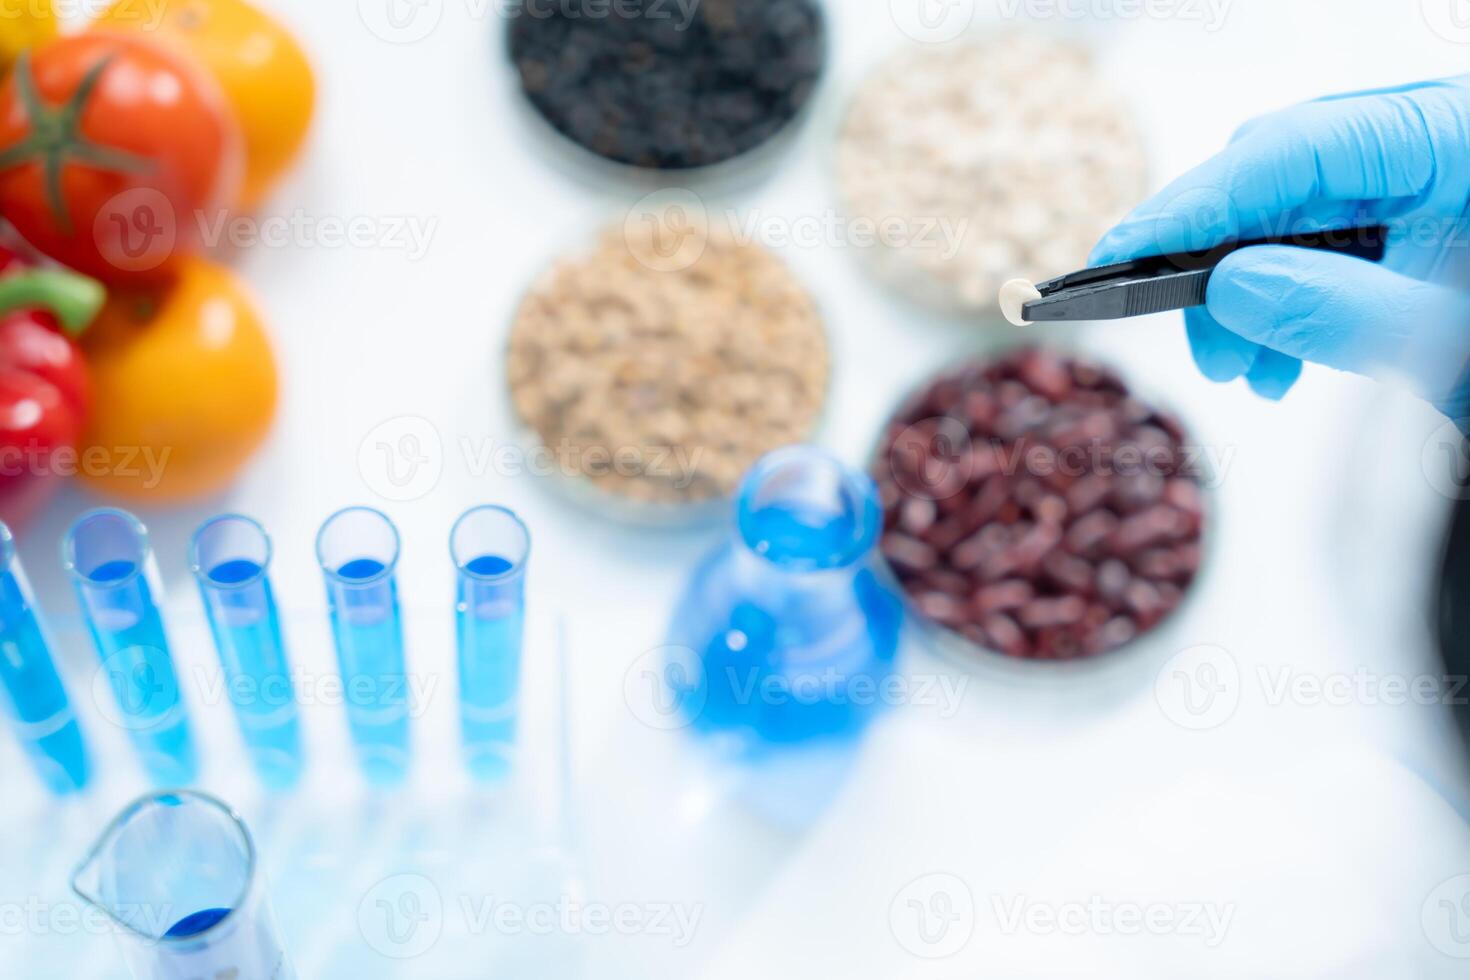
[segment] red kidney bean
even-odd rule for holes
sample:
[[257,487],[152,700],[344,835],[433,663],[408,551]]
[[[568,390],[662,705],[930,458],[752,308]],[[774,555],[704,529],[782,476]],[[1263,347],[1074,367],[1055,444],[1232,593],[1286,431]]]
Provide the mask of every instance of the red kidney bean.
[[1121,605],[1128,587],[1132,580],[1131,574],[1126,564],[1117,559],[1110,559],[1099,565],[1095,581],[1097,594],[1105,601],[1115,606]]
[[1091,635],[1087,644],[1087,653],[1095,655],[1123,646],[1132,641],[1138,634],[1138,629],[1134,621],[1125,617],[1118,617],[1108,621]]
[[1094,473],[1082,477],[1067,494],[1068,509],[1074,514],[1086,514],[1092,512],[1108,498],[1112,490],[1112,483],[1108,477],[1099,473]]
[[1165,580],[1173,578],[1178,572],[1180,567],[1177,553],[1167,548],[1156,548],[1136,554],[1130,557],[1129,563],[1136,573],[1148,579]]
[[1062,403],[1071,392],[1073,385],[1072,375],[1063,359],[1049,352],[1034,349],[1023,355],[1019,363],[1019,378],[1033,390],[1053,403]]
[[1039,629],[1048,627],[1071,626],[1081,621],[1087,610],[1087,606],[1084,600],[1077,596],[1066,596],[1061,598],[1047,599],[1035,599],[1019,610],[1017,618],[1021,625],[1031,629]]
[[1109,497],[1110,502],[1117,511],[1124,514],[1131,514],[1145,509],[1163,500],[1165,489],[1164,477],[1151,473],[1134,473],[1119,478],[1114,484]]
[[906,500],[900,505],[899,526],[912,535],[921,536],[936,523],[938,515],[938,507],[932,499],[917,497],[913,497]]
[[1034,349],[950,371],[904,405],[889,423],[875,471],[886,516],[882,548],[920,615],[957,632],[971,643],[1013,656],[1058,659],[1097,655],[1126,644],[1155,626],[1179,604],[1198,573],[1204,512],[1201,491],[1179,422],[1134,397],[1116,375],[1099,365]]
[[964,601],[952,595],[941,592],[921,593],[915,597],[915,607],[921,615],[947,626],[957,627],[965,624],[968,620],[966,605]]
[[1007,527],[999,524],[990,524],[949,551],[949,557],[953,567],[962,571],[967,571],[977,568],[989,557],[1002,551],[1010,542],[1010,533]]
[[1158,505],[1124,520],[1108,540],[1107,547],[1116,554],[1127,556],[1144,549],[1182,537],[1188,532],[1188,523],[1184,515],[1167,505]]
[[921,582],[938,591],[958,596],[968,596],[971,587],[969,579],[964,575],[947,568],[936,567],[928,570],[918,576]]
[[1066,545],[1071,552],[1082,557],[1096,557],[1100,555],[1103,547],[1119,525],[1118,518],[1107,510],[1098,510],[1087,514],[1074,522],[1068,529],[1066,536]]
[[1094,571],[1092,565],[1084,559],[1059,551],[1054,551],[1046,556],[1042,563],[1042,568],[1046,582],[1061,590],[1079,595],[1089,595],[1093,590]]
[[993,613],[1013,611],[1025,605],[1035,597],[1035,590],[1031,583],[1020,580],[1010,580],[979,588],[972,597],[971,608],[981,620]]
[[993,646],[1002,652],[1012,656],[1021,657],[1027,656],[1031,650],[1031,645],[1025,633],[1015,621],[1003,614],[996,614],[986,618],[981,625],[985,635]]
[[972,534],[975,530],[965,518],[964,514],[949,517],[933,525],[923,536],[924,541],[940,551],[947,552],[960,542]]
[[902,534],[890,533],[883,538],[881,546],[882,553],[897,569],[915,572],[922,572],[934,567],[939,559],[939,551],[922,541]]
[[1009,499],[1011,490],[1009,481],[1005,476],[992,476],[974,497],[968,511],[967,517],[977,527],[983,525],[996,517]]
[[1069,512],[1065,499],[1055,494],[1048,494],[1040,499],[1031,509],[1034,516],[1043,523],[1061,525],[1065,522]]

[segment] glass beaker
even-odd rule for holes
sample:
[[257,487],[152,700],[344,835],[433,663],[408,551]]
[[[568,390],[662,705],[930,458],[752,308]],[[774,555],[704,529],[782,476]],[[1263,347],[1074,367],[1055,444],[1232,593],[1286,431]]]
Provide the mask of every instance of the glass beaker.
[[296,975],[279,940],[250,833],[238,816],[222,802],[198,792],[178,791],[151,795],[134,802],[113,820],[73,875],[72,887],[80,897],[104,913],[114,925],[126,963],[136,980],[294,980]]
[[792,446],[764,456],[747,475],[738,494],[734,537],[697,567],[675,612],[669,643],[676,660],[665,671],[681,708],[694,730],[742,735],[767,743],[797,742],[815,737],[857,735],[877,711],[896,653],[902,617],[901,601],[876,577],[870,563],[881,529],[881,510],[873,481],[823,452],[809,446]]

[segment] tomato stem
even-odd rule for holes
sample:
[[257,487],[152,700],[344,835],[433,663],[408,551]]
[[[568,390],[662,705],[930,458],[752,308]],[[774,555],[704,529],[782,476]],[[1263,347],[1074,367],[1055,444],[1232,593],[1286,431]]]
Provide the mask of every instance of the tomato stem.
[[68,236],[74,233],[62,186],[62,173],[65,163],[72,162],[120,173],[143,173],[153,170],[153,163],[146,158],[117,148],[91,142],[80,131],[81,117],[93,92],[112,61],[112,56],[104,57],[90,68],[70,98],[58,107],[44,103],[37,87],[29,49],[20,55],[15,68],[16,93],[31,125],[31,135],[0,152],[0,171],[40,159],[47,200],[58,228]]
[[106,289],[95,280],[67,270],[55,269],[30,269],[13,275],[0,277],[0,316],[22,309],[42,309],[53,313],[66,335],[79,336],[93,321],[106,300]]

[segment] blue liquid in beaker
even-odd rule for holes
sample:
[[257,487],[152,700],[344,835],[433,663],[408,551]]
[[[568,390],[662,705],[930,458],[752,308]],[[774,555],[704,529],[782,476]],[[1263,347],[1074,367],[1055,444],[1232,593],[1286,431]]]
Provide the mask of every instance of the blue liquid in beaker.
[[217,908],[203,910],[184,917],[168,929],[164,938],[185,938],[202,933],[216,925],[230,914],[232,910],[224,908]]

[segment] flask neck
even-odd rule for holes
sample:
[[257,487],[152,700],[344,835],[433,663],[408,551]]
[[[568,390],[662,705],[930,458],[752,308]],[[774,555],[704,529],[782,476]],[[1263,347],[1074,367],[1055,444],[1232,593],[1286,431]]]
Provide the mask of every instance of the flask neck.
[[857,573],[874,547],[882,524],[876,489],[869,478],[848,468],[834,458],[812,447],[796,446],[774,452],[758,462],[744,481],[737,500],[736,543],[747,567],[797,582],[845,582]]

